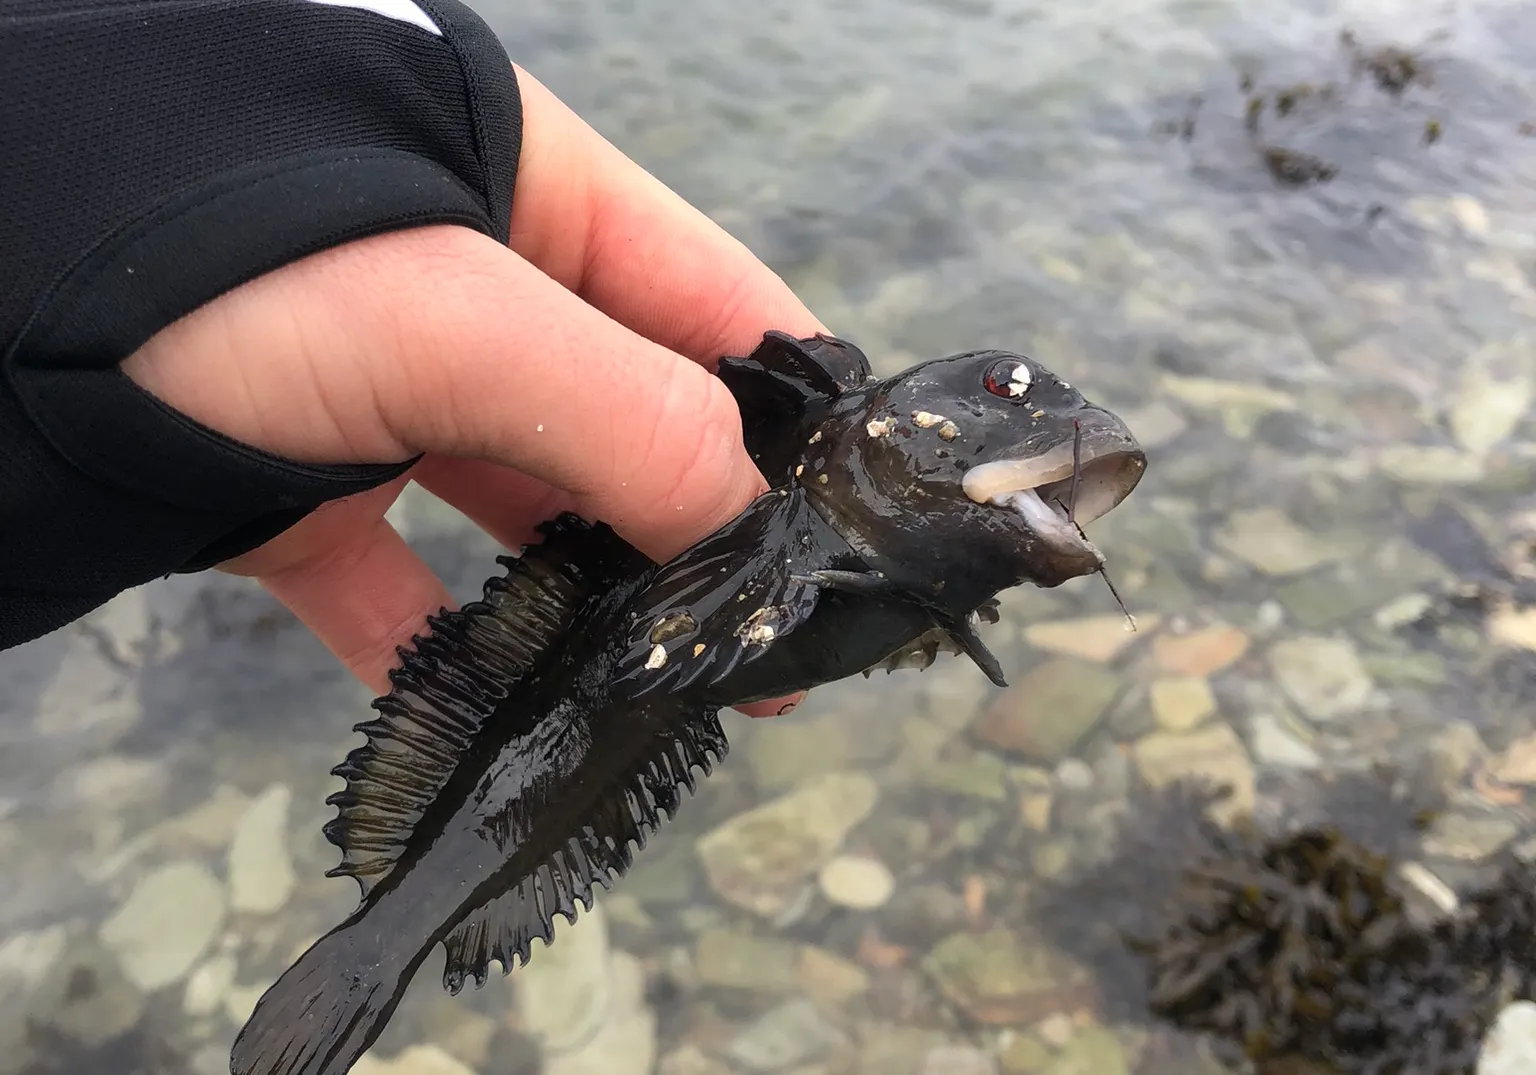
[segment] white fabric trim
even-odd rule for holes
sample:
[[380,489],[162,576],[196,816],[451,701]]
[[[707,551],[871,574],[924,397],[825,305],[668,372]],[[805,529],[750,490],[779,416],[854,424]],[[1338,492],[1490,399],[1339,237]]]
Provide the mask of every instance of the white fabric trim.
[[414,25],[435,35],[441,37],[442,31],[429,15],[412,0],[309,0],[309,2],[367,10],[386,17]]

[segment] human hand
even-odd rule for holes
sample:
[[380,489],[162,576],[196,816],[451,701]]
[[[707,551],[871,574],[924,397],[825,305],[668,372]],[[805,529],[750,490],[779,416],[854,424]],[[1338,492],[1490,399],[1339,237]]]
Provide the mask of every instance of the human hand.
[[[803,336],[826,329],[752,253],[606,142],[521,68],[523,131],[509,248],[466,228],[435,226],[390,233],[329,249],[249,282],[162,330],[122,364],[129,378],[174,408],[239,441],[294,460],[315,463],[397,462],[427,453],[407,478],[324,506],[288,531],[221,569],[257,578],[373,690],[386,691],[396,652],[451,596],[383,515],[411,478],[513,548],[531,539],[533,524],[567,508],[605,521],[648,556],[667,560],[736,515],[767,486],[743,449],[737,405],[709,368],[719,354],[746,354],[770,327]],[[798,697],[743,707],[754,717],[782,711]]]

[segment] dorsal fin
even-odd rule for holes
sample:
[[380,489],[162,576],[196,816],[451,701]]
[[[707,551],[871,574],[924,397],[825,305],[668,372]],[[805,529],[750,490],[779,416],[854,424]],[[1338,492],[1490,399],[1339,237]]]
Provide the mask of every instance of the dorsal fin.
[[782,485],[804,445],[802,438],[821,420],[821,412],[844,392],[866,382],[872,376],[868,359],[858,347],[844,340],[821,334],[801,340],[780,331],[770,331],[748,357],[726,356],[718,362],[717,373],[734,396],[742,416],[744,442],[749,455],[772,485]]
[[674,817],[684,786],[692,793],[696,786],[695,767],[707,776],[729,749],[715,709],[703,708],[658,731],[634,765],[617,779],[579,831],[532,869],[513,888],[468,915],[443,942],[447,955],[443,980],[444,988],[455,995],[471,977],[478,988],[486,982],[491,962],[500,962],[504,975],[513,969],[513,958],[527,964],[533,937],[551,942],[556,914],[574,924],[578,902],[586,911],[591,909],[594,885],[610,888],[613,879],[626,873],[633,860],[632,842],[640,850],[665,816]]
[[467,744],[555,638],[563,633],[583,599],[629,573],[642,570],[648,561],[609,529],[567,513],[538,527],[545,541],[527,547],[521,557],[497,557],[508,573],[486,581],[482,600],[428,618],[429,634],[398,650],[402,664],[390,673],[392,691],[371,704],[379,716],[354,727],[369,738],[331,771],[346,780],[346,787],[325,800],[339,811],[322,829],[325,838],[342,849],[343,859],[326,876],[353,876],[365,897],[393,866],[428,804],[442,790]]

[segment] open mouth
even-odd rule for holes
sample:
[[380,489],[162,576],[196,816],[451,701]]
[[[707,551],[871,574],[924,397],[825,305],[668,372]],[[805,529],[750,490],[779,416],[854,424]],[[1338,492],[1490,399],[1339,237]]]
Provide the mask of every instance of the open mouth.
[[1102,564],[1102,556],[1083,534],[1080,527],[1110,512],[1137,486],[1145,467],[1145,457],[1139,449],[1127,449],[1123,442],[1095,447],[1082,443],[1066,443],[1030,459],[992,461],[973,468],[964,475],[963,489],[972,500],[1015,510],[1032,533],[1062,551],[1086,553]]

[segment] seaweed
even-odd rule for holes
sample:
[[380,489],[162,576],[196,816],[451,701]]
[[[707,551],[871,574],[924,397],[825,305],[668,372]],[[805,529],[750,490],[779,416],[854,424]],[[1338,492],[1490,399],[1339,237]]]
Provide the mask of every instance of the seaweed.
[[[1341,1075],[1471,1075],[1486,1031],[1504,1004],[1536,994],[1536,867],[1508,855],[1493,883],[1463,896],[1455,913],[1425,919],[1398,878],[1398,861],[1408,851],[1407,833],[1423,827],[1435,811],[1422,808],[1423,788],[1387,780],[1379,772],[1339,778],[1319,796],[1321,819],[1284,818],[1268,831],[1246,817],[1220,826],[1208,816],[1223,790],[1183,784],[1141,793],[1109,860],[1042,900],[1040,910],[1060,928],[1066,908],[1091,904],[1108,929],[1064,934],[1112,980],[1132,972],[1141,986],[1141,1011],[1168,1025],[1207,1038],[1220,1058],[1234,1065],[1249,1061],[1262,1074],[1304,1062]],[[1108,931],[1117,934],[1123,955],[1107,951]]]

